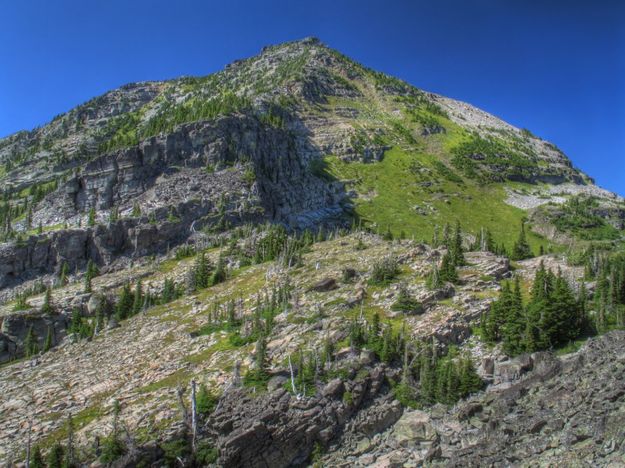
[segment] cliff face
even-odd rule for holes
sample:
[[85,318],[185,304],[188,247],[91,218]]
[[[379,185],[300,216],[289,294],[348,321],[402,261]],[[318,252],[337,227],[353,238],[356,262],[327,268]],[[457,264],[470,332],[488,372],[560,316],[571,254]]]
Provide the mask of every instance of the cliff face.
[[253,117],[239,115],[219,119],[213,122],[201,122],[180,126],[173,133],[148,139],[135,146],[97,157],[43,200],[33,218],[33,223],[45,225],[84,219],[84,213],[94,209],[99,223],[114,208],[122,216],[131,213],[137,205],[142,213],[150,212],[150,218],[141,215],[88,229],[64,230],[47,235],[33,236],[23,243],[3,245],[0,252],[3,262],[0,272],[0,286],[14,284],[41,274],[57,272],[65,261],[71,269],[84,268],[89,258],[101,265],[107,265],[120,255],[143,256],[163,251],[184,241],[196,230],[225,221],[231,226],[266,220],[285,223],[294,228],[312,228],[328,218],[339,218],[342,213],[346,195],[340,182],[317,177],[311,172],[308,162],[299,155],[297,148],[311,144],[282,129],[263,124]]

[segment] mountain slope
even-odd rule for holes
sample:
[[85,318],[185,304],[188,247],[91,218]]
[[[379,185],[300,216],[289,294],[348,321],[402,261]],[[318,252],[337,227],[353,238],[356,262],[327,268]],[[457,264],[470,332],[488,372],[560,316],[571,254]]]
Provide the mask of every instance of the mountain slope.
[[[0,139],[0,178],[4,191],[0,214],[0,462],[22,459],[28,435],[45,450],[68,439],[67,417],[72,414],[78,457],[88,463],[121,445],[118,466],[134,466],[140,461],[167,464],[179,457],[190,464],[188,401],[192,379],[204,386],[196,458],[226,466],[288,466],[323,460],[333,464],[344,456],[361,465],[403,454],[442,464],[468,453],[479,465],[482,445],[493,451],[486,459],[501,461],[505,447],[491,442],[480,421],[457,419],[452,403],[477,391],[477,402],[504,422],[499,408],[508,405],[510,384],[533,389],[533,382],[567,380],[564,374],[529,373],[528,357],[506,359],[501,344],[484,339],[484,318],[510,278],[519,277],[519,296],[526,302],[541,261],[558,274],[557,287],[576,313],[578,301],[595,328],[577,333],[574,338],[622,327],[625,300],[622,257],[625,201],[598,187],[552,144],[465,103],[430,93],[361,65],[312,38],[264,48],[258,56],[236,61],[214,75],[126,85],[55,117],[48,125]],[[426,382],[419,363],[427,353],[448,379],[463,371],[463,391],[439,382],[435,399],[422,397]],[[601,418],[622,403],[622,394],[600,394],[611,402],[596,410],[592,400],[583,402]],[[602,429],[611,447],[622,446],[617,417]],[[601,374],[608,366],[589,345],[574,356],[601,364]],[[623,335],[616,332],[600,344],[615,356]],[[423,416],[406,410],[416,405],[441,424],[433,430]],[[411,436],[401,444],[392,438],[407,425]],[[509,437],[522,454],[529,438]],[[574,462],[593,459],[583,450],[572,455]],[[576,443],[566,438],[557,448],[563,450]],[[528,460],[543,460],[542,455],[526,454]],[[585,375],[590,371],[581,364],[574,369]],[[533,427],[524,415],[514,420]],[[419,438],[422,427],[433,440]],[[565,412],[573,427],[575,415]]]

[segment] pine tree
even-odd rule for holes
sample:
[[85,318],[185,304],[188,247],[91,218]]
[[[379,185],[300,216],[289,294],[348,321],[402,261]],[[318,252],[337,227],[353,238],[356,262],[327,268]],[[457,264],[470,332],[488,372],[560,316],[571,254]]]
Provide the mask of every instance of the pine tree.
[[63,262],[63,263],[60,270],[59,277],[59,283],[62,287],[68,283],[69,270],[69,266],[67,262]]
[[74,461],[74,425],[72,416],[69,414],[67,422],[67,437],[68,441],[63,462],[63,468],[72,468],[75,466]]
[[462,244],[462,233],[460,223],[458,220],[456,223],[454,236],[450,251],[454,266],[461,266],[465,264],[464,252]]
[[53,313],[52,300],[52,290],[50,286],[47,286],[44,298],[44,302],[41,309],[41,312],[45,314],[49,314]]
[[45,468],[44,460],[42,454],[41,450],[39,445],[35,445],[31,453],[30,462],[30,468]]
[[137,218],[141,216],[141,210],[139,204],[135,202],[133,205],[132,212],[132,217]]
[[109,223],[112,224],[117,222],[119,218],[119,214],[118,209],[117,207],[112,207],[109,213]]
[[436,359],[431,354],[427,346],[422,353],[419,372],[420,390],[421,397],[424,403],[433,403],[435,398],[435,368],[432,362]]
[[266,339],[265,335],[261,334],[258,339],[256,344],[255,355],[255,368],[258,376],[263,378],[266,374],[267,366],[267,360]]
[[222,256],[220,255],[217,262],[216,266],[210,281],[211,285],[215,285],[220,283],[226,280],[227,274],[224,261]]
[[443,256],[440,271],[440,277],[441,281],[446,282],[457,283],[459,278],[458,277],[454,260],[450,253],[448,252]]
[[506,315],[512,301],[512,293],[508,282],[504,282],[500,291],[499,298],[490,305],[490,309],[484,324],[484,338],[486,342],[494,343],[501,340],[504,326],[506,322]]
[[131,293],[130,286],[127,282],[123,287],[118,301],[115,308],[115,315],[118,320],[123,320],[129,317],[131,313],[133,308],[134,298]]
[[524,260],[533,257],[530,247],[526,239],[525,227],[525,223],[522,221],[519,236],[513,247],[511,258],[513,260]]
[[46,352],[50,350],[52,348],[54,339],[53,334],[52,327],[49,326],[48,329],[45,342],[44,343],[43,351]]
[[438,289],[442,287],[444,282],[441,278],[440,272],[437,265],[433,264],[430,272],[426,280],[426,285],[430,290],[434,290]]
[[552,295],[544,319],[543,329],[548,336],[550,343],[554,346],[565,344],[579,335],[577,302],[568,283],[559,270],[555,281]]
[[510,296],[509,304],[505,312],[505,322],[502,328],[502,334],[503,348],[504,352],[510,356],[514,356],[523,352],[524,348],[526,323],[521,294],[519,277],[515,277],[515,284],[514,289]]
[[99,273],[98,269],[94,262],[90,259],[87,264],[87,266],[84,278],[84,293],[88,293],[92,292],[92,279],[98,275]]
[[476,372],[472,361],[469,357],[465,357],[460,361],[459,380],[459,394],[461,397],[465,397],[482,389],[484,385],[484,383]]
[[161,293],[161,301],[160,299],[161,304],[165,304],[173,300],[174,300],[176,292],[174,282],[170,278],[166,278],[163,285],[163,289]]
[[197,253],[196,261],[194,267],[194,289],[203,289],[209,286],[210,273],[210,269],[208,261],[205,256],[203,252]]
[[70,327],[68,329],[69,333],[72,334],[80,335],[82,324],[82,318],[80,310],[76,307],[73,307],[70,323]]
[[553,277],[551,273],[546,271],[544,264],[541,260],[539,268],[535,274],[531,292],[531,298],[526,310],[526,327],[524,348],[527,352],[531,352],[548,348],[548,337],[544,329],[545,314],[551,297],[553,286]]
[[89,227],[94,227],[96,222],[96,212],[94,207],[91,207],[88,213],[88,223],[87,223]]
[[144,303],[144,297],[142,289],[142,284],[141,279],[138,279],[136,283],[133,297],[132,314],[137,314],[142,310]]
[[65,450],[61,444],[57,442],[53,445],[48,454],[46,458],[46,462],[47,468],[63,468],[63,464],[64,454]]
[[39,353],[38,341],[32,326],[30,326],[24,340],[24,350],[26,357],[31,357]]

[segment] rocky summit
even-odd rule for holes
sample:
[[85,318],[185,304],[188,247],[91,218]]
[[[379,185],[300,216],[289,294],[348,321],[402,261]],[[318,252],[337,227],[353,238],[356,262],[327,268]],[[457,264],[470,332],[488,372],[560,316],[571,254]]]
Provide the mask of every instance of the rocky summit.
[[470,105],[426,91],[367,68],[312,38],[263,48],[258,56],[235,61],[214,75],[125,85],[61,114],[44,126],[0,139],[0,462],[4,466],[188,466],[263,467],[312,466],[624,466],[625,454],[625,199],[598,187],[553,144]]

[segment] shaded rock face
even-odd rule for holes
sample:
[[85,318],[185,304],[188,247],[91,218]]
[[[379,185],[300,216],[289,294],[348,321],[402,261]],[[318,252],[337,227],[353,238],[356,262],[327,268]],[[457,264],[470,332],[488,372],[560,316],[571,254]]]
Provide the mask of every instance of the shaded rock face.
[[100,225],[95,228],[64,230],[47,235],[31,236],[25,243],[0,245],[0,287],[11,286],[36,277],[40,275],[59,272],[63,263],[67,263],[71,271],[85,268],[90,258],[100,265],[110,264],[118,255],[138,253],[144,255],[165,250],[169,246],[180,242],[188,236],[188,226],[178,223],[164,222],[158,225],[138,225],[138,220],[122,220],[107,226]]
[[17,313],[5,317],[1,320],[0,333],[0,363],[6,362],[24,355],[24,343],[31,327],[39,348],[42,350],[49,333],[51,338],[51,346],[58,344],[66,334],[66,330],[69,324],[68,318],[62,314],[43,314],[32,311],[30,312]]
[[[385,371],[383,365],[370,370],[364,377],[344,382],[337,380],[330,381],[317,397],[298,399],[282,388],[267,395],[250,396],[249,392],[235,389],[228,392],[206,425],[206,430],[213,435],[220,450],[219,466],[232,467],[242,466],[257,467],[283,467],[303,464],[308,458],[315,444],[325,445],[344,432],[347,423],[351,421],[352,429],[364,433],[377,433],[392,425],[401,415],[401,406],[390,402],[382,404],[371,404],[375,399],[383,396],[389,390],[385,384]],[[343,397],[346,391],[350,393],[349,400]]]
[[[97,158],[86,166],[81,174],[68,181],[59,191],[49,195],[35,218],[46,223],[57,221],[61,212],[67,219],[94,208],[98,211],[120,206],[129,210],[135,200],[140,200],[153,216],[153,222],[149,224],[147,217],[127,219],[89,229],[62,230],[49,235],[36,236],[21,244],[7,244],[0,246],[0,287],[18,283],[41,274],[57,271],[65,261],[71,269],[84,267],[90,258],[100,265],[110,264],[118,255],[143,256],[161,252],[186,240],[195,228],[213,225],[223,217],[230,225],[267,220],[284,223],[293,228],[313,227],[324,220],[342,215],[345,194],[342,184],[318,178],[310,172],[307,159],[300,155],[296,147],[304,147],[306,138],[300,135],[297,145],[291,134],[282,129],[267,126],[250,117],[237,116],[180,126],[171,134],[151,138],[136,146]],[[254,180],[244,180],[245,171],[234,164],[250,164]],[[222,168],[213,174],[206,174],[205,167]],[[175,221],[168,221],[173,213]]]
[[224,168],[239,163],[251,162],[255,175],[256,189],[268,219],[301,225],[303,219],[312,212],[327,210],[340,210],[339,204],[343,197],[342,185],[328,182],[313,176],[308,168],[308,159],[300,157],[297,147],[311,146],[301,134],[298,141],[286,130],[261,124],[257,119],[241,115],[217,119],[210,122],[199,122],[180,126],[170,134],[150,138],[133,147],[102,156],[89,163],[81,174],[68,182],[63,189],[64,196],[53,200],[52,206],[69,213],[73,211],[83,212],[93,207],[99,210],[105,210],[139,196],[159,183],[158,177],[181,167],[203,171],[205,167]]

